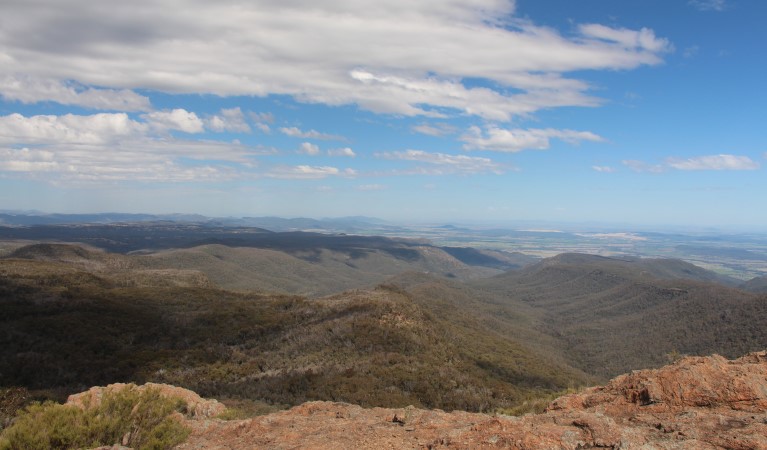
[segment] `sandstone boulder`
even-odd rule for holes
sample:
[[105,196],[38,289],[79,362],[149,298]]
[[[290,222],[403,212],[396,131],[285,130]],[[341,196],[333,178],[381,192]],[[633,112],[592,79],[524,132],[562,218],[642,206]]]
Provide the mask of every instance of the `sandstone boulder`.
[[160,395],[164,397],[181,399],[186,402],[188,413],[193,419],[200,419],[211,418],[217,416],[226,410],[225,406],[216,400],[212,400],[204,399],[194,392],[186,389],[166,384],[148,383],[139,386],[132,384],[115,383],[104,387],[93,387],[87,391],[69,396],[66,404],[76,405],[82,408],[85,407],[86,402],[90,402],[91,407],[99,404],[105,392],[112,392],[130,388],[141,391],[151,388],[159,390]]

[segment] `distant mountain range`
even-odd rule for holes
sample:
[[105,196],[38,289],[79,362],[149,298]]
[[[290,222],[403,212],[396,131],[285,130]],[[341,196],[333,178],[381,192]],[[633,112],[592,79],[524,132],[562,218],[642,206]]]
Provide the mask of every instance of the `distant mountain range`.
[[32,212],[23,212],[1,211],[0,216],[0,225],[13,226],[76,224],[99,224],[145,222],[160,222],[164,221],[201,223],[210,221],[211,219],[201,215],[191,214],[175,214],[163,215],[116,213],[81,214],[52,214]]
[[263,228],[273,231],[304,231],[308,230],[323,231],[345,231],[349,232],[362,229],[380,228],[401,229],[399,227],[377,218],[361,216],[316,219],[308,218],[250,217],[208,217],[196,214],[163,214],[159,215],[147,214],[112,213],[82,214],[49,214],[38,212],[22,211],[0,211],[0,225],[11,226],[56,225],[158,223],[168,222],[183,224],[192,224],[223,227],[248,227]]

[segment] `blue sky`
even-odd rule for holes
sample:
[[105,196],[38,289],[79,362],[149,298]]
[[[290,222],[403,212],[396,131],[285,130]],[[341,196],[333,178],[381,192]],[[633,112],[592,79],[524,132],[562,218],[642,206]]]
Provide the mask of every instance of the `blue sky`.
[[767,156],[767,58],[767,4],[759,0],[543,0],[305,1],[162,1],[10,0],[0,3],[0,209],[34,209],[52,212],[101,212],[198,213],[214,216],[332,216],[365,215],[410,222],[513,221],[589,222],[764,229]]

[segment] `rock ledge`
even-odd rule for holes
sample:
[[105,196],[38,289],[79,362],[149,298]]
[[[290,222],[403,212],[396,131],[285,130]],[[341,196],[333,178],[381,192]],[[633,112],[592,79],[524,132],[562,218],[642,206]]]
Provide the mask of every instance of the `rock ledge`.
[[[592,448],[641,449],[767,449],[767,352],[758,352],[730,361],[720,356],[685,358],[674,364],[655,370],[642,370],[617,377],[604,386],[561,397],[551,403],[545,413],[520,417],[496,416],[463,412],[447,413],[439,410],[364,408],[343,403],[311,402],[280,412],[247,420],[227,421],[212,418],[218,409],[201,401],[200,413],[185,422],[193,430],[187,442],[180,445],[181,449],[223,448],[230,449],[270,448],[357,449],[449,448],[572,449]],[[168,395],[197,395],[183,389],[167,386]],[[76,403],[77,396],[69,400]]]

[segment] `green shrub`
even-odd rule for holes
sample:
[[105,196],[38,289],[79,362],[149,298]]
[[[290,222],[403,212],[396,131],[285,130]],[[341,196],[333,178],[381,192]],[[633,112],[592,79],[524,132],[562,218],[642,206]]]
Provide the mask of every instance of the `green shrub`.
[[85,409],[71,405],[62,405],[50,402],[33,404],[23,410],[11,426],[0,435],[0,450],[64,449],[93,447],[123,443],[135,449],[168,449],[187,438],[189,431],[171,415],[176,411],[183,411],[187,405],[181,400],[162,397],[157,389],[138,390],[134,385],[122,390],[114,392],[105,392],[99,404],[86,397]]

